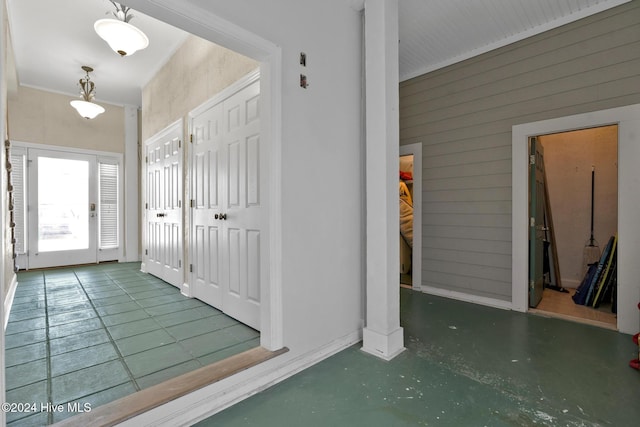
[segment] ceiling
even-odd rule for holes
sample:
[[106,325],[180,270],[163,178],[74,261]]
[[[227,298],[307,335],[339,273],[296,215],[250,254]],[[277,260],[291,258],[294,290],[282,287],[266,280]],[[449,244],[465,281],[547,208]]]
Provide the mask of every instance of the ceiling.
[[96,101],[121,105],[141,106],[141,89],[184,41],[189,34],[133,10],[130,23],[145,32],[150,41],[148,48],[127,57],[119,57],[94,31],[93,25],[96,20],[104,18],[114,18],[111,14],[116,8],[107,0],[7,0],[8,17],[19,84],[71,95],[79,95],[78,80],[86,74],[80,67],[86,65],[93,67],[94,71],[90,76],[96,87]]
[[[78,80],[85,75],[80,66],[89,65],[96,70],[90,75],[96,86],[96,101],[121,105],[141,105],[141,89],[184,41],[189,34],[135,11],[131,23],[146,33],[150,40],[148,48],[129,57],[121,58],[94,32],[93,23],[116,9],[108,0],[7,0],[8,16],[19,84],[71,95],[78,95]],[[404,80],[454,63],[626,2],[631,0],[399,0],[400,56],[400,79]]]
[[565,24],[622,4],[631,0],[399,0],[400,64],[400,81],[405,80],[455,63]]

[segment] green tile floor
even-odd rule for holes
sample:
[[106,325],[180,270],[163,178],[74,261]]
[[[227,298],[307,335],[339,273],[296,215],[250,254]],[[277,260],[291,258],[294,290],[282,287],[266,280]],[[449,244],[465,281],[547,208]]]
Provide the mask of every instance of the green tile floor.
[[629,368],[628,361],[637,357],[638,348],[633,345],[631,336],[583,324],[490,308],[436,297],[401,289],[401,323],[404,328],[407,350],[388,363],[364,353],[358,344],[196,425],[200,427],[270,426],[349,427],[449,426],[453,427],[500,426],[562,426],[581,427],[604,426],[628,427],[640,425],[640,372]]
[[[5,336],[7,402],[24,402],[64,404],[75,402],[95,407],[259,345],[259,333],[198,300],[186,298],[174,287],[153,276],[140,272],[140,263],[106,264],[18,273],[18,284]],[[42,412],[34,413],[7,413],[9,426],[40,426],[59,421],[75,414],[68,412]]]

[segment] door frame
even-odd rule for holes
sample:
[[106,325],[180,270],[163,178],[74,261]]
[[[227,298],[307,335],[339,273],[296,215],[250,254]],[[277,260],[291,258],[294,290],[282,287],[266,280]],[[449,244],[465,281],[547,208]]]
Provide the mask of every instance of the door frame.
[[400,145],[399,150],[400,156],[413,155],[413,231],[412,266],[412,288],[421,292],[422,288],[421,272],[422,274],[422,178],[422,142],[405,145]]
[[[117,250],[117,258],[118,262],[125,262],[126,243],[125,236],[125,225],[129,219],[125,214],[129,213],[125,210],[124,195],[124,157],[122,153],[93,150],[62,146],[56,146],[15,140],[11,140],[11,145],[12,149],[19,148],[25,150],[25,155],[28,159],[29,150],[34,150],[56,152],[84,155],[95,156],[98,164],[101,159],[116,160],[118,167],[118,180],[119,202],[118,207],[119,229],[119,244]],[[25,211],[26,215],[25,221],[27,222],[25,229],[25,247],[27,251],[31,249],[29,245],[29,213]],[[24,188],[26,203],[29,204],[28,194],[30,190],[28,167],[25,171],[26,179]],[[105,259],[100,257],[99,240],[96,235],[96,256],[97,262],[105,261]],[[28,256],[24,255],[24,259],[26,262],[26,270],[30,269],[28,261]],[[97,178],[97,169],[96,172],[96,180]]]
[[640,173],[634,160],[640,158],[640,104],[627,106],[516,125],[512,127],[512,295],[511,308],[516,311],[524,312],[528,311],[528,185],[528,137],[610,125],[618,125],[618,233],[619,237],[618,270],[618,287],[617,302],[618,306],[617,327],[620,332],[631,334],[637,332],[637,326],[640,321],[640,315],[636,305],[640,297],[640,285],[637,280],[640,275],[640,265],[634,255],[640,253],[640,231],[635,213],[640,209],[640,194],[637,190],[637,182],[640,178]]

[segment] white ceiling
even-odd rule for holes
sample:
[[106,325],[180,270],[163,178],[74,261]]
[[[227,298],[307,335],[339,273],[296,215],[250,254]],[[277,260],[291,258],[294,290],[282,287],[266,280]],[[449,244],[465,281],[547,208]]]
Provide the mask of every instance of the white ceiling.
[[19,84],[72,95],[79,95],[78,80],[85,75],[81,65],[93,66],[94,71],[90,76],[96,87],[96,101],[121,105],[141,105],[141,89],[183,42],[188,34],[135,11],[130,23],[143,31],[150,39],[149,47],[128,57],[120,57],[94,32],[93,25],[96,20],[110,17],[115,8],[108,0],[8,0],[7,5],[10,29]]
[[[109,0],[7,0],[9,21],[19,84],[74,95],[78,93],[78,80],[83,76],[82,65],[89,65],[95,69],[91,76],[96,85],[96,101],[124,105],[141,105],[141,89],[187,37],[186,33],[135,11],[131,23],[145,32],[151,41],[149,47],[129,57],[119,58],[93,30],[93,23],[115,10]],[[618,5],[631,0],[399,0],[400,54],[400,79],[404,80],[443,67]]]
[[400,56],[400,80],[405,80],[446,66],[582,18],[630,1],[631,0],[399,0]]

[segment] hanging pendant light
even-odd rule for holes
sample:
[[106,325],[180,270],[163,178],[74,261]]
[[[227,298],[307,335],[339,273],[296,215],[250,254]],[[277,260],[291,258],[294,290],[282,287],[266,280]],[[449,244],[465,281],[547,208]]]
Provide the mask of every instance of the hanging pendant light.
[[95,84],[90,81],[89,72],[93,72],[93,68],[86,66],[80,67],[86,72],[86,76],[78,81],[81,88],[80,93],[82,100],[74,100],[70,102],[71,106],[74,107],[81,116],[87,119],[92,119],[106,110],[101,106],[92,102],[95,96]]
[[108,43],[112,50],[123,56],[129,56],[147,47],[149,43],[147,36],[140,30],[128,22],[134,16],[129,14],[130,8],[110,0],[117,10],[113,14],[116,19],[101,19],[95,22],[94,29],[99,36]]

